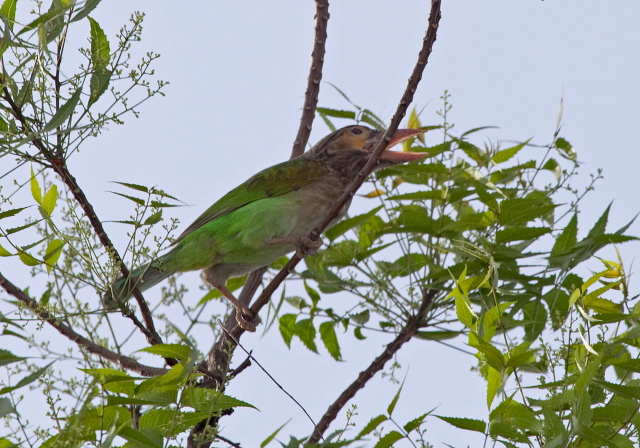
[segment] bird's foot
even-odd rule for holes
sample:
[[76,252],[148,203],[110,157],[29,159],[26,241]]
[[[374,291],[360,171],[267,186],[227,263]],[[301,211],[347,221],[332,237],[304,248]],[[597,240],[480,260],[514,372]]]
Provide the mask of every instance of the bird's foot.
[[245,306],[241,308],[236,307],[235,311],[235,315],[236,321],[240,327],[246,331],[255,332],[257,327],[261,322],[260,317],[247,307]]
[[311,239],[306,235],[299,235],[295,243],[296,250],[296,254],[301,258],[311,255],[311,256],[316,254],[318,250],[323,244],[323,240],[319,237],[315,239]]
[[267,246],[289,244],[295,245],[296,253],[300,258],[310,255],[315,255],[317,251],[323,244],[323,240],[319,237],[313,239],[308,237],[307,235],[299,234],[294,234],[285,237],[275,238],[266,243]]

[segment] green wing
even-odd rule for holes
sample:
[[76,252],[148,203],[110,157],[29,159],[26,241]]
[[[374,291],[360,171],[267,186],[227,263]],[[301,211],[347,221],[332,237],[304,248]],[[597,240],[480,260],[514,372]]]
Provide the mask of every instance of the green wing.
[[194,221],[174,242],[176,243],[197,229],[218,217],[229,213],[255,201],[267,198],[280,196],[305,187],[321,179],[328,171],[327,165],[311,160],[298,158],[272,166],[258,173],[242,184],[229,192],[215,203]]

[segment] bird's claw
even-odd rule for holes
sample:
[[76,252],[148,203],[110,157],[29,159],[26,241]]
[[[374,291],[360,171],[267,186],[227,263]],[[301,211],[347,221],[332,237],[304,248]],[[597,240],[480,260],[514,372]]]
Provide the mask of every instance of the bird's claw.
[[238,324],[243,330],[251,332],[255,332],[258,326],[261,322],[261,318],[247,307],[243,308],[236,308],[235,313],[235,317]]
[[303,258],[307,256],[311,256],[316,254],[318,249],[323,245],[323,240],[319,237],[312,239],[305,235],[299,237],[295,244],[296,248],[296,253],[298,257]]

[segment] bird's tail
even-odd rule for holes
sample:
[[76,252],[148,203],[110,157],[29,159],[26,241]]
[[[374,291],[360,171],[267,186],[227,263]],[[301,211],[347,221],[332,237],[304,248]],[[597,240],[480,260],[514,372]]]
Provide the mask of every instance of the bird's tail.
[[168,277],[174,273],[174,271],[163,268],[162,257],[161,258],[134,270],[130,273],[129,277],[121,277],[117,279],[112,283],[111,290],[104,295],[104,301],[106,306],[113,307],[119,301],[127,301],[133,294],[134,287],[142,292],[150,288]]

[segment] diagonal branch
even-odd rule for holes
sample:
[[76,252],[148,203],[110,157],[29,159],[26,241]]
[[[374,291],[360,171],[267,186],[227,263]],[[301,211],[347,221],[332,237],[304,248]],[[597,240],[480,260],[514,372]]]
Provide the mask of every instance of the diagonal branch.
[[348,386],[327,410],[317,425],[308,442],[309,443],[317,443],[341,410],[366,384],[378,371],[382,370],[385,364],[399,351],[401,347],[413,337],[421,326],[424,320],[437,291],[433,289],[429,289],[423,294],[423,298],[417,313],[409,319],[393,341],[387,345],[383,352],[377,357],[372,362],[367,368],[358,375],[357,379]]
[[291,159],[295,158],[303,154],[306,145],[310,135],[317,105],[325,53],[325,46],[327,38],[327,26],[329,18],[329,4],[328,0],[316,0],[316,13],[315,17],[316,23],[315,28],[314,45],[312,53],[312,60],[309,73],[304,105],[298,132],[292,148]]
[[153,367],[142,364],[131,358],[117,353],[97,344],[74,331],[72,328],[64,324],[57,318],[42,308],[35,300],[30,297],[21,289],[16,286],[0,273],[0,286],[9,294],[17,299],[26,306],[41,319],[47,322],[59,332],[78,345],[84,348],[88,351],[117,364],[128,370],[136,372],[141,375],[151,377],[161,375],[167,373],[167,369]]
[[[409,79],[407,86],[396,111],[383,137],[375,143],[367,163],[355,178],[348,189],[340,198],[319,226],[314,229],[309,236],[311,240],[317,239],[327,226],[338,214],[341,209],[354,195],[376,166],[381,155],[391,140],[412,101],[416,90],[421,79],[434,43],[436,39],[439,22],[441,17],[440,8],[441,0],[432,0],[432,4],[427,31],[423,40],[423,45],[419,53],[417,62]],[[269,301],[272,294],[302,259],[296,252],[282,269],[278,273],[272,281],[262,292],[251,308],[256,315]]]
[[[130,273],[128,269],[107,234],[92,205],[88,200],[84,192],[79,186],[75,178],[69,171],[63,158],[54,155],[48,148],[37,132],[33,132],[19,105],[14,102],[9,89],[5,86],[3,90],[3,97],[8,103],[15,118],[20,122],[23,132],[31,138],[31,143],[39,150],[51,167],[58,175],[80,205],[92,226],[101,243],[119,266],[123,277],[129,277]],[[151,311],[141,293],[136,286],[133,292],[141,312],[145,325],[140,322],[130,310],[123,309],[123,314],[131,319],[145,336],[150,344],[160,344],[162,340],[155,328]],[[173,360],[167,360],[170,364]]]

